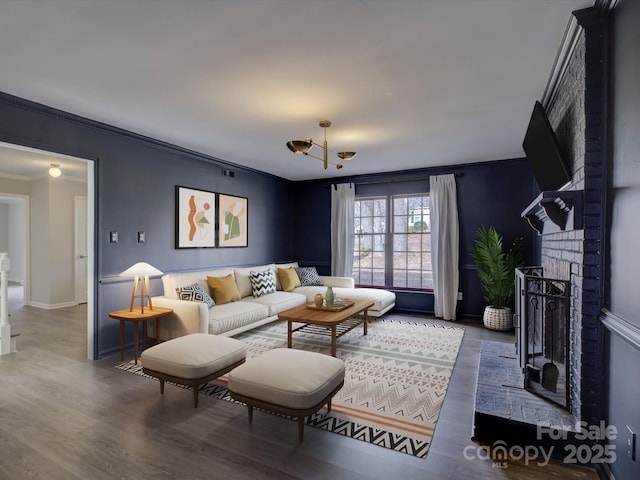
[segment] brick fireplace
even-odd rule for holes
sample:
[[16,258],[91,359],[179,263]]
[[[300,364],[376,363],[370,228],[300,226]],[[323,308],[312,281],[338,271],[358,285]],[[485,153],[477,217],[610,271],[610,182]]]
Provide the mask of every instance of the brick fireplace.
[[605,302],[604,280],[606,241],[608,171],[607,166],[606,106],[607,36],[605,14],[600,9],[594,7],[574,12],[561,47],[541,103],[544,107],[572,173],[572,182],[560,192],[542,192],[523,212],[523,216],[537,232],[537,266],[545,277],[563,282],[568,291],[565,363],[567,400],[564,405],[556,399],[547,399],[524,388],[525,379],[514,346],[497,342],[483,342],[480,361],[474,416],[474,437],[486,441],[498,439],[517,442],[536,441],[536,426],[541,422],[572,431],[580,421],[594,426],[604,417],[603,328],[599,318]]
[[603,14],[593,7],[575,12],[574,37],[571,53],[566,58],[552,94],[547,97],[545,108],[565,156],[571,166],[572,182],[565,192],[577,192],[581,205],[574,212],[573,223],[540,235],[540,261],[545,277],[568,281],[570,285],[569,325],[569,391],[571,412],[575,419],[595,423],[602,418],[601,406],[603,369],[602,364],[602,328],[598,318],[602,309],[604,292],[603,284],[606,213],[605,206],[607,178],[606,157],[605,101],[606,85],[606,30]]

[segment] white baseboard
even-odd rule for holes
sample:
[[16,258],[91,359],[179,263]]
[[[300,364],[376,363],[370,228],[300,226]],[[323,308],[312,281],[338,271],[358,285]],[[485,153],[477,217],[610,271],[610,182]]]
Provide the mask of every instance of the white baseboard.
[[47,304],[39,302],[35,302],[31,301],[30,303],[29,301],[29,306],[33,307],[38,308],[49,310],[57,309],[61,308],[65,308],[78,305],[76,304],[78,303],[74,301],[70,302],[66,302],[57,304]]

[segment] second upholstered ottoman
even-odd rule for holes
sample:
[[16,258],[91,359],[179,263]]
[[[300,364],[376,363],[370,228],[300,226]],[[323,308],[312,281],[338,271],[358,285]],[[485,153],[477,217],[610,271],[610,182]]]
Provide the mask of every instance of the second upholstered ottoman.
[[326,404],[331,410],[331,399],[344,385],[345,367],[341,359],[318,353],[284,348],[279,348],[268,351],[257,357],[251,358],[244,364],[232,370],[228,377],[228,385],[231,397],[246,404],[248,408],[249,421],[252,421],[253,407],[298,418],[298,439],[302,443],[304,428],[304,418],[316,412]]

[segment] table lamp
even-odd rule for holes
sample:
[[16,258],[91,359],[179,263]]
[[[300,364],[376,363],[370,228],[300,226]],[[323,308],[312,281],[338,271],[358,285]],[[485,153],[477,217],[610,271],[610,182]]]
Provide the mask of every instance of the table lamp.
[[131,298],[130,311],[133,311],[133,307],[138,288],[138,283],[141,283],[140,292],[141,313],[144,313],[145,301],[145,295],[149,310],[153,310],[150,293],[149,276],[154,276],[161,275],[164,273],[145,262],[138,262],[120,274],[119,276],[126,277],[133,277],[134,281]]

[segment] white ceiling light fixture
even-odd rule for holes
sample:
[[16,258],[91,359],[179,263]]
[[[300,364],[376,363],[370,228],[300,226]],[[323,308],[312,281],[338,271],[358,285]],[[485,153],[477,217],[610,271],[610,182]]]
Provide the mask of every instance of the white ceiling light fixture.
[[61,171],[60,166],[59,164],[51,163],[48,172],[51,177],[56,178],[60,177],[62,172]]
[[[287,142],[287,146],[293,153],[305,155],[323,161],[325,171],[328,167],[328,164],[335,165],[338,170],[343,169],[343,164],[339,162],[335,163],[328,160],[328,149],[326,137],[326,129],[332,125],[331,121],[327,120],[321,120],[318,125],[324,129],[324,137],[323,146],[313,142],[312,137],[308,137],[304,140],[292,140]],[[339,158],[346,161],[350,160],[356,156],[357,152],[352,151],[336,152]],[[314,145],[323,149],[323,158],[317,157],[309,153]]]

